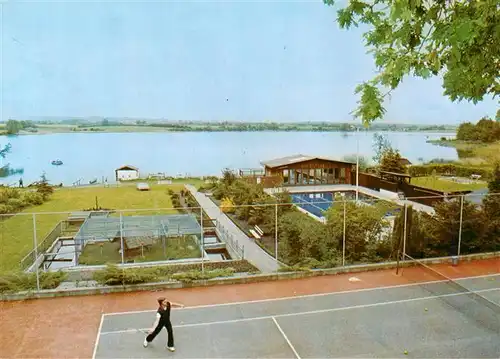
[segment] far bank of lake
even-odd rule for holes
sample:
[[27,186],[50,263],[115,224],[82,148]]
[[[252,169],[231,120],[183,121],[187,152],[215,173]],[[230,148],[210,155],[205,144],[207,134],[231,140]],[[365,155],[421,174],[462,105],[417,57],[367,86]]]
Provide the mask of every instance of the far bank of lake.
[[[315,155],[341,159],[346,155],[355,155],[357,147],[357,133],[334,132],[190,132],[168,133],[71,133],[44,135],[27,135],[11,137],[2,137],[1,146],[8,142],[12,144],[12,151],[5,161],[15,168],[24,168],[23,180],[26,184],[39,179],[40,175],[44,172],[51,183],[62,183],[67,186],[81,178],[83,184],[95,179],[107,178],[110,183],[114,181],[114,170],[121,165],[129,164],[139,168],[142,174],[164,172],[169,176],[184,175],[199,176],[220,174],[223,168],[260,168],[260,161],[295,154]],[[383,132],[395,148],[400,150],[402,155],[414,163],[439,158],[454,160],[458,158],[456,149],[433,145],[425,141],[445,137],[454,137],[448,132]],[[373,132],[359,132],[359,154],[371,159],[373,155]],[[1,179],[5,185],[19,181],[19,175]],[[53,166],[50,161],[60,159],[64,164],[60,166]]]

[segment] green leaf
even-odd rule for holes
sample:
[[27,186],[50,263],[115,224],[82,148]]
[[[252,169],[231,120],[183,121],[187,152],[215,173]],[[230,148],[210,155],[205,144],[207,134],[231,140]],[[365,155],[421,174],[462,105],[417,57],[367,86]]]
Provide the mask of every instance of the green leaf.
[[457,38],[459,42],[463,42],[467,41],[471,37],[472,23],[467,21],[467,22],[462,23],[456,28],[456,32]]
[[337,13],[337,20],[341,28],[346,28],[348,29],[353,23],[353,15],[351,11],[347,9],[339,9]]

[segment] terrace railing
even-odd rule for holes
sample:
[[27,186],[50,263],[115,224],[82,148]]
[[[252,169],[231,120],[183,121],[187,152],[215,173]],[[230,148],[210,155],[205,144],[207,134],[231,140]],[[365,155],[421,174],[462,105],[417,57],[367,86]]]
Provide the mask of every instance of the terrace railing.
[[34,264],[36,260],[35,252],[39,255],[43,255],[50,247],[56,239],[62,236],[66,233],[70,224],[67,220],[63,220],[57,223],[57,224],[51,231],[37,246],[37,250],[33,249],[20,261],[20,269],[24,271]]

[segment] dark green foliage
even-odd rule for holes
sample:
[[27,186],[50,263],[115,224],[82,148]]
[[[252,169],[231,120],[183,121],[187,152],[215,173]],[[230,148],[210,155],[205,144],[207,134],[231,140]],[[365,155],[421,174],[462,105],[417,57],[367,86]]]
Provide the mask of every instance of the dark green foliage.
[[0,214],[16,213],[30,206],[35,205],[39,205],[48,199],[48,194],[44,196],[44,195],[40,193],[27,190],[21,190],[14,188],[10,188],[6,187],[0,189]]
[[[483,100],[485,96],[497,96],[500,91],[500,39],[498,27],[500,20],[500,12],[498,8],[498,0],[438,1],[413,0],[409,1],[377,0],[353,0],[341,3],[346,5],[337,11],[337,21],[341,29],[348,29],[361,25],[364,30],[365,45],[373,56],[379,73],[372,79],[358,86],[354,91],[360,95],[359,107],[353,112],[367,125],[384,116],[383,100],[408,76],[415,76],[425,79],[434,76],[442,76],[444,92],[452,101],[468,100],[476,103]],[[335,5],[335,0],[323,0],[328,5]]]
[[486,117],[483,118],[475,125],[469,122],[460,124],[457,130],[457,140],[466,141],[474,141],[488,143],[494,142],[500,140],[500,122],[494,121]]
[[116,285],[135,284],[166,281],[171,280],[190,281],[200,279],[208,279],[218,277],[230,276],[235,273],[254,273],[259,271],[246,260],[224,262],[204,263],[205,273],[201,273],[201,264],[179,265],[158,266],[143,268],[136,268],[120,269],[117,265],[111,264],[107,265],[105,269],[96,271],[93,276],[94,280],[103,285]]
[[382,171],[398,173],[405,173],[407,168],[402,164],[401,160],[402,158],[398,150],[395,150],[391,148],[384,152],[380,161],[379,170]]
[[[5,274],[0,274],[0,293],[10,293],[34,290],[37,290],[36,277],[36,273],[7,273]],[[64,280],[67,276],[67,274],[61,271],[56,272],[39,272],[40,289],[53,289],[58,287]]]

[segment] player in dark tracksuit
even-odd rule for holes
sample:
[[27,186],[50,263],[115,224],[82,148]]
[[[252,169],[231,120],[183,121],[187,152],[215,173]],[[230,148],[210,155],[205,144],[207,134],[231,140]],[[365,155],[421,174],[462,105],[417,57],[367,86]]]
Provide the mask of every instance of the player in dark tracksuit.
[[153,329],[150,330],[148,335],[145,339],[143,344],[146,348],[149,343],[153,341],[155,337],[159,334],[164,327],[166,328],[168,335],[167,349],[171,351],[175,351],[174,344],[173,330],[172,325],[170,319],[170,312],[172,306],[184,308],[184,305],[172,302],[168,302],[164,297],[158,299],[159,308],[158,308],[156,316],[156,320],[153,326]]

